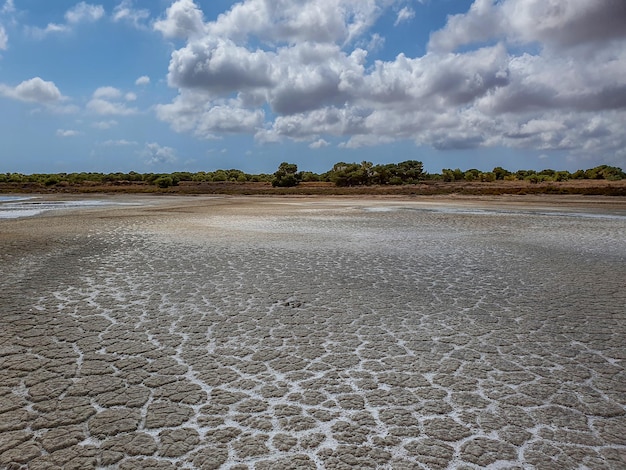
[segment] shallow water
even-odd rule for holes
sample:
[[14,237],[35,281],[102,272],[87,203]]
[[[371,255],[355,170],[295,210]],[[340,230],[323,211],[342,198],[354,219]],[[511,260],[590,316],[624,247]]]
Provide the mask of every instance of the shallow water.
[[88,200],[60,201],[56,201],[24,196],[0,196],[0,219],[9,219],[36,216],[48,211],[52,211],[83,208],[88,207],[97,207],[105,205],[118,205],[118,203],[108,201]]
[[302,202],[281,215],[203,214],[119,221],[79,239],[71,247],[34,260],[25,257],[4,271],[0,335],[0,465],[19,462],[36,469],[51,464],[84,468],[400,468],[623,468],[626,464],[626,288],[626,219],[608,214],[606,218],[564,214],[464,210],[452,207],[437,210],[359,205],[324,208]]

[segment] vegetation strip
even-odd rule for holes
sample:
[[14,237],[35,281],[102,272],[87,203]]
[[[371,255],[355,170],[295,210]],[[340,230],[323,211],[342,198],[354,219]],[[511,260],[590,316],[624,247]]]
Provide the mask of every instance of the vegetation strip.
[[329,171],[319,174],[308,171],[299,171],[296,164],[283,162],[273,174],[249,174],[237,169],[195,172],[151,173],[98,173],[92,172],[45,174],[0,173],[0,192],[126,192],[130,193],[151,192],[162,192],[188,194],[297,194],[314,195],[337,194],[478,194],[490,195],[507,194],[581,194],[626,196],[626,174],[621,168],[604,165],[585,170],[570,171],[547,169],[541,171],[529,170],[520,170],[513,172],[498,166],[488,173],[478,170],[442,169],[441,173],[428,173],[424,171],[422,161],[408,160],[404,162],[374,165],[370,162],[352,163],[338,162]]

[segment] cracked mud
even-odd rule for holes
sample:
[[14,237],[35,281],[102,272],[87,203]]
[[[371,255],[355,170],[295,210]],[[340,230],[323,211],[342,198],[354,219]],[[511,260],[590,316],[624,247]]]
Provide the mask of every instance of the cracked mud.
[[626,216],[519,210],[470,210],[397,201],[340,200],[336,201],[178,198],[142,208],[102,209],[2,222],[0,348],[0,468],[13,469],[189,469],[510,468],[576,468],[613,469],[626,468]]

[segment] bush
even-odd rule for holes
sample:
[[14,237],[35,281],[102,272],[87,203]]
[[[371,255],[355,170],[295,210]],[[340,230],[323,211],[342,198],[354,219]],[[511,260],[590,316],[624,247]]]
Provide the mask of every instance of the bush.
[[154,184],[156,185],[160,188],[167,188],[173,185],[174,183],[173,178],[170,176],[161,176],[154,180]]
[[272,181],[272,186],[277,187],[292,187],[298,185],[301,180],[301,175],[297,171],[297,164],[290,164],[286,162],[282,162],[279,166],[278,170],[274,174]]
[[47,187],[59,184],[60,181],[58,177],[54,176],[49,176],[44,182],[45,186],[47,186]]

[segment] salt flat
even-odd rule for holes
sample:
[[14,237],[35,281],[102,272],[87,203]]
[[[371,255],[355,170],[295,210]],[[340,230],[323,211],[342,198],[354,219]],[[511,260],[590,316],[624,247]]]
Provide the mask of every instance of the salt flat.
[[567,198],[431,199],[140,197],[122,200],[140,205],[86,207],[0,222],[0,468],[143,468],[320,469],[365,468],[546,468],[620,469],[626,467],[626,211],[623,204]]

